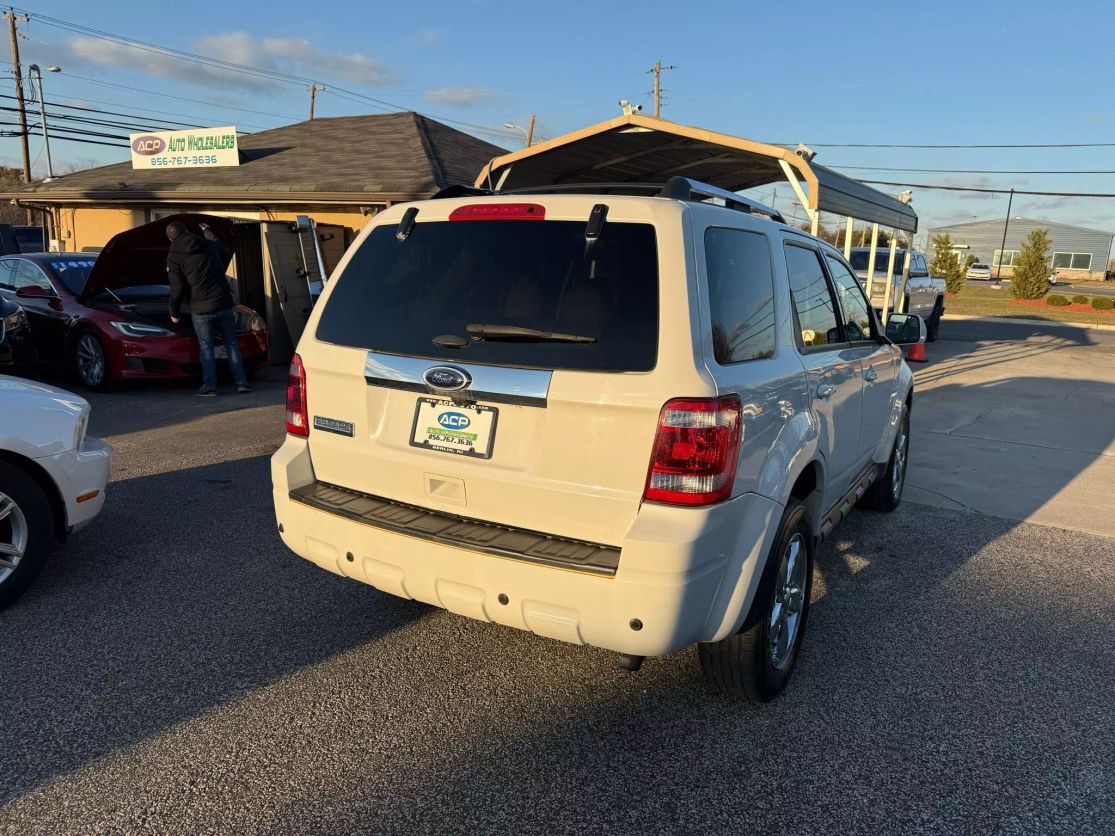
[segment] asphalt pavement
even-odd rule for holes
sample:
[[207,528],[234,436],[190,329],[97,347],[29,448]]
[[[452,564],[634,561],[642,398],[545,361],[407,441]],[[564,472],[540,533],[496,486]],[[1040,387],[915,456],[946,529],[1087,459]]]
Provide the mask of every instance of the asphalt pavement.
[[787,694],[770,706],[745,705],[708,693],[692,650],[648,661],[638,674],[619,671],[612,654],[457,617],[323,572],[285,550],[274,529],[267,458],[282,436],[282,374],[247,396],[198,401],[184,388],[143,389],[95,397],[93,431],[108,436],[117,452],[106,510],[96,523],[54,554],[34,589],[0,617],[0,828],[5,833],[413,833],[698,832],[721,833],[1099,833],[1115,828],[1115,539],[910,501],[892,515],[855,512],[822,550],[804,656]]
[[[1085,285],[1078,288],[1073,286],[1071,281],[1060,281],[1055,285],[1050,285],[1050,292],[1072,295],[1079,294],[1090,296],[1115,296],[1115,282],[1108,282],[1101,286],[1093,285]],[[983,280],[969,279],[966,283],[972,286],[986,286],[995,284],[994,280]],[[1003,279],[1003,286],[1009,286],[1009,279]]]

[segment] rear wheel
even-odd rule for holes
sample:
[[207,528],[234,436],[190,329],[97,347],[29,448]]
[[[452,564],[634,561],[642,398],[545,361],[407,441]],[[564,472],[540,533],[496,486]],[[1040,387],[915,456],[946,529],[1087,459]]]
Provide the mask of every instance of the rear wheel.
[[864,495],[860,502],[860,506],[876,511],[889,512],[895,510],[900,504],[904,488],[909,452],[909,409],[904,405],[898,427],[893,448],[885,470]]
[[927,329],[927,333],[926,342],[936,342],[939,330],[941,318],[943,314],[943,309],[939,300],[935,305],[932,313],[926,323]]
[[106,391],[112,387],[111,371],[107,354],[99,337],[91,331],[83,331],[76,339],[73,351],[74,368],[80,380],[87,388],[98,391]]
[[53,520],[49,501],[37,483],[23,471],[8,463],[0,462],[0,610],[9,605],[24,592],[41,570],[50,544]]
[[813,535],[806,519],[805,508],[797,499],[791,499],[785,511],[754,600],[740,632],[717,642],[699,644],[698,649],[702,668],[707,680],[720,692],[755,702],[767,702],[778,696],[786,687],[795,667],[803,637],[808,613],[813,562]]

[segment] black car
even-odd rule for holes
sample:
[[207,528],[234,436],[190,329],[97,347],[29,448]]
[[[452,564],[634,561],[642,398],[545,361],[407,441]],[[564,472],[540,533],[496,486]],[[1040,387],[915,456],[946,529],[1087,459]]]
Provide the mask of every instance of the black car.
[[21,306],[0,296],[0,371],[9,372],[15,364],[24,362],[29,348],[29,330],[27,317]]

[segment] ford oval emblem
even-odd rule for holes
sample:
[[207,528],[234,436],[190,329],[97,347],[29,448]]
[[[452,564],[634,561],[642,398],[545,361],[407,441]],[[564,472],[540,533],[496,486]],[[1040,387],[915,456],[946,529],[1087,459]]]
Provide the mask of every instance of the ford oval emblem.
[[154,155],[162,152],[166,147],[166,143],[162,138],[152,135],[145,135],[136,138],[131,144],[133,151],[138,154],[148,156]]
[[459,391],[467,388],[472,384],[472,380],[468,373],[458,368],[447,366],[437,366],[427,369],[423,376],[424,381],[432,388],[443,391]]
[[470,426],[471,422],[468,416],[458,412],[445,412],[438,416],[438,423],[443,427],[454,430],[462,430],[466,429]]

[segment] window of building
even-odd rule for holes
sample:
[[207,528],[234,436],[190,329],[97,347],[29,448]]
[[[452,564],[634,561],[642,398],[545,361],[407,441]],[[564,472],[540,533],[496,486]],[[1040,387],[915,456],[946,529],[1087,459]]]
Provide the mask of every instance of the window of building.
[[841,342],[841,338],[834,299],[828,281],[822,268],[818,253],[808,248],[787,244],[785,250],[791,295],[800,331],[802,347],[806,349]]
[[1053,269],[1091,270],[1092,253],[1076,253],[1054,252],[1052,262]]
[[1004,250],[995,249],[992,262],[992,266],[1014,266],[1016,260],[1019,254],[1018,250]]
[[717,363],[728,364],[773,356],[775,347],[775,328],[773,278],[767,237],[755,232],[712,227],[705,231],[705,249],[714,353]]

